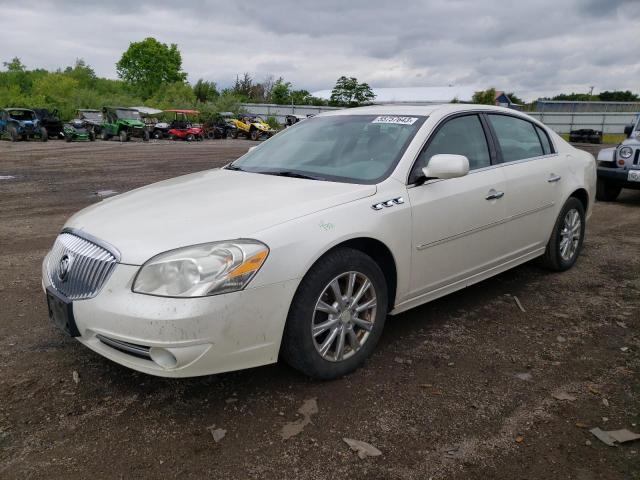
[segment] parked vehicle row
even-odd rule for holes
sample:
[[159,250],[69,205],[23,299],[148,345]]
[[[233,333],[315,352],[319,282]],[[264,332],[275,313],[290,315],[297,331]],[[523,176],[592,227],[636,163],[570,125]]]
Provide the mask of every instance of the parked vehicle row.
[[[277,132],[258,115],[244,115],[236,119],[232,112],[222,112],[213,119],[209,119],[202,123],[197,121],[200,112],[196,110],[180,109],[159,110],[138,108],[105,106],[102,110],[78,109],[74,119],[65,123],[60,120],[57,110],[39,109],[11,108],[0,110],[0,137],[14,141],[34,139],[46,141],[50,138],[64,139],[69,142],[76,141],[93,141],[98,137],[105,141],[115,139],[126,142],[133,138],[139,138],[146,142],[150,139],[166,139],[190,141],[201,141],[205,139],[237,138],[242,137],[256,141],[270,137]],[[148,110],[156,112],[163,117],[159,120],[157,115],[149,114]]]

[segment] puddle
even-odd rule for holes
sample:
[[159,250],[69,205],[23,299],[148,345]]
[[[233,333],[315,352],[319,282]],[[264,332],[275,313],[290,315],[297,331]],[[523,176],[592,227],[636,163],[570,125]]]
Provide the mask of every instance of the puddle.
[[109,190],[101,190],[94,192],[94,194],[102,198],[105,198],[116,195],[119,193],[117,191],[108,189]]
[[10,175],[0,175],[0,180],[11,180],[16,178],[16,176]]

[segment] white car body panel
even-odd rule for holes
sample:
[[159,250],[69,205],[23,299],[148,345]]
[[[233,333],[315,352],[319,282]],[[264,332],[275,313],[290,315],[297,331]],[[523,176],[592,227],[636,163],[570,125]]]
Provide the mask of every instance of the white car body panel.
[[[541,124],[515,111],[496,107],[461,105],[427,106],[383,106],[328,112],[321,116],[366,114],[391,115],[420,115],[428,117],[389,176],[376,185],[364,185],[281,177],[227,170],[211,170],[161,182],[102,201],[75,214],[65,225],[114,245],[121,254],[120,264],[96,297],[72,303],[82,343],[118,363],[151,374],[174,377],[204,375],[276,362],[288,311],[300,281],[318,259],[335,246],[354,239],[368,238],[385,246],[394,259],[397,280],[391,315],[477,282],[542,254],[560,209],[573,191],[584,190],[589,200],[588,217],[595,194],[595,162],[592,155],[574,148],[544,126],[555,145],[556,154],[473,171],[464,177],[429,181],[422,185],[408,185],[408,173],[434,127],[450,115],[467,111],[488,111],[521,116],[534,123]],[[132,293],[132,285],[139,266],[160,252],[194,244],[242,238],[257,239],[269,247],[268,258],[243,291],[200,298],[168,298]],[[178,366],[167,369],[148,360],[132,358],[99,342],[96,333],[126,342],[170,349],[178,359]],[[373,204],[399,198],[405,201],[376,211]],[[491,189],[505,193],[503,199],[484,199]],[[562,177],[558,182],[547,182],[552,174]],[[50,284],[43,271],[43,287]]]

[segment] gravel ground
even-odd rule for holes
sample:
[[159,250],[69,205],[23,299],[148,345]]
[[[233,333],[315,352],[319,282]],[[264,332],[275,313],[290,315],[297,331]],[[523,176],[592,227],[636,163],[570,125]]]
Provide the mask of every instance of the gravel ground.
[[[40,283],[40,263],[67,216],[98,200],[97,190],[121,192],[172,176],[220,166],[242,154],[252,143],[242,139],[189,144],[168,142],[18,143],[0,142],[0,176],[16,176],[0,181],[0,291],[3,301],[0,317],[0,478],[200,478],[315,479],[335,478],[372,479],[550,479],[640,479],[640,440],[609,448],[589,433],[589,428],[640,430],[640,192],[625,191],[617,203],[597,203],[581,257],[574,269],[555,275],[529,263],[447,297],[389,319],[376,353],[358,373],[327,383],[309,380],[282,364],[209,377],[173,380],[150,377],[118,366],[59,334],[49,322]],[[368,442],[383,452],[380,457],[361,459],[341,440],[345,437]],[[553,395],[568,394],[573,400],[556,400]]]

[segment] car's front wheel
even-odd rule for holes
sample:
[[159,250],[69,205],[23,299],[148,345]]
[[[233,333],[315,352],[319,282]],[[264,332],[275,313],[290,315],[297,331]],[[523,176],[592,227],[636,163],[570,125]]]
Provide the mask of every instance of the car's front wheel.
[[585,230],[585,211],[582,202],[574,197],[570,197],[563,207],[557,219],[552,233],[547,245],[545,253],[541,258],[543,266],[555,271],[565,271],[572,267],[575,263],[581,250],[584,238]]
[[388,301],[386,280],[382,271],[375,261],[363,252],[349,248],[339,248],[328,253],[318,261],[304,277],[294,297],[288,316],[282,343],[282,357],[291,366],[312,377],[322,379],[335,379],[356,370],[372,352],[382,332],[387,312]]

